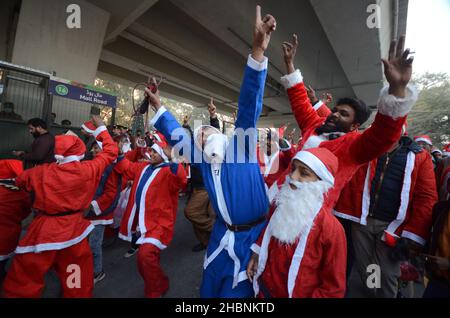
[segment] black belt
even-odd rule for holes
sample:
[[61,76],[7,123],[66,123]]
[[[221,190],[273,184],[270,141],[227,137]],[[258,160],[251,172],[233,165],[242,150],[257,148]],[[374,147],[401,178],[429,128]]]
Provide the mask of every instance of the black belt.
[[233,232],[238,232],[247,231],[251,229],[253,227],[262,223],[267,220],[267,215],[264,215],[255,221],[247,224],[239,225],[231,225],[225,222],[226,225],[228,229],[229,230]]
[[50,214],[46,212],[38,210],[36,212],[40,214],[42,214],[46,216],[53,217],[59,217],[71,215],[81,213],[81,211],[77,211],[59,212],[54,214]]

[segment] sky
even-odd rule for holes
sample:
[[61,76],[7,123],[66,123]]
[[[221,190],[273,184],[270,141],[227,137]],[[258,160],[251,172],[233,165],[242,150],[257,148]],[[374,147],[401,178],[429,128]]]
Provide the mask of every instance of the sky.
[[450,74],[450,0],[409,0],[406,39],[406,46],[416,53],[414,55],[414,73],[419,74],[426,72],[445,72]]

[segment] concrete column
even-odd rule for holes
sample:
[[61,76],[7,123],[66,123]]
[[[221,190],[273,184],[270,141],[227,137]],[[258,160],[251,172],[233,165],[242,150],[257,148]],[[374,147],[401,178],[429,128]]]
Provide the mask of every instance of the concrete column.
[[69,29],[66,22],[70,14],[66,12],[67,6],[75,1],[69,0],[23,0],[18,23],[12,58],[12,63],[27,66],[32,68],[49,72],[56,72],[56,76],[91,85],[94,81],[103,43],[109,20],[109,13],[83,0],[79,0],[75,2],[81,9],[81,28]]

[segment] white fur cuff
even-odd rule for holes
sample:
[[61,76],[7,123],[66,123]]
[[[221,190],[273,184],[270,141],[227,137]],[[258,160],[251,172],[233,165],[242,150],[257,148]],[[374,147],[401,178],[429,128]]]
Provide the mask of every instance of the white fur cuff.
[[266,57],[265,56],[263,62],[259,62],[252,58],[251,53],[248,57],[247,65],[254,70],[258,71],[262,71],[267,69],[268,67],[268,58]]
[[303,77],[299,69],[296,70],[296,71],[290,74],[281,77],[281,82],[285,88],[286,89],[288,89],[302,82],[303,82]]
[[411,110],[418,98],[418,92],[416,86],[409,84],[406,89],[406,98],[399,98],[389,94],[389,87],[383,88],[380,93],[380,97],[378,103],[378,111],[382,114],[391,117],[395,120],[402,117],[406,116]]
[[154,126],[158,120],[167,110],[164,106],[163,106],[159,108],[159,109],[153,118],[149,121],[149,125],[150,127],[154,127]]
[[255,243],[249,248],[253,251],[253,252],[259,255],[260,253],[260,246]]
[[93,134],[96,139],[103,131],[107,131],[107,128],[103,125],[98,127],[97,127],[95,131],[94,130]]

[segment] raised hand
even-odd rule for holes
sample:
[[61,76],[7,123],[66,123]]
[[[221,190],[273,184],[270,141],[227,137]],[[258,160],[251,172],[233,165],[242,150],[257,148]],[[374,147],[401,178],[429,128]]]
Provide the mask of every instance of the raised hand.
[[314,89],[309,85],[306,88],[307,94],[310,101],[312,105],[316,104],[319,100],[316,95],[316,93]]
[[92,121],[95,126],[96,127],[105,126],[105,125],[101,117],[97,115],[93,115],[92,116],[91,115]]
[[274,17],[269,14],[262,18],[261,15],[261,8],[258,4],[256,7],[256,15],[255,20],[253,41],[252,56],[256,61],[261,62],[264,60],[264,54],[269,44],[272,32],[276,30],[276,21]]
[[[145,89],[145,95],[148,97],[150,105],[154,108],[155,112],[156,111],[161,107],[161,102],[159,94],[159,88],[154,94],[150,89],[146,88]],[[155,78],[153,76],[150,81],[154,86],[158,87],[158,85]]]
[[406,96],[406,87],[409,82],[411,78],[412,73],[412,69],[413,57],[409,57],[410,49],[404,50],[405,38],[403,34],[398,41],[392,41],[390,45],[389,54],[388,59],[382,59],[384,66],[384,70],[385,76],[390,85],[389,93],[398,97],[403,98]]
[[288,41],[283,42],[282,46],[283,50],[284,58],[287,69],[288,74],[295,72],[294,60],[298,46],[298,38],[296,34],[293,34],[293,37],[292,42],[286,42]]
[[333,97],[331,93],[324,93],[322,96],[322,102],[326,104],[329,104],[333,102]]
[[189,122],[191,116],[189,115],[185,115],[183,118],[183,126],[187,126]]
[[216,110],[217,109],[214,103],[214,100],[212,96],[208,105],[208,110],[211,118],[215,118],[217,117]]

